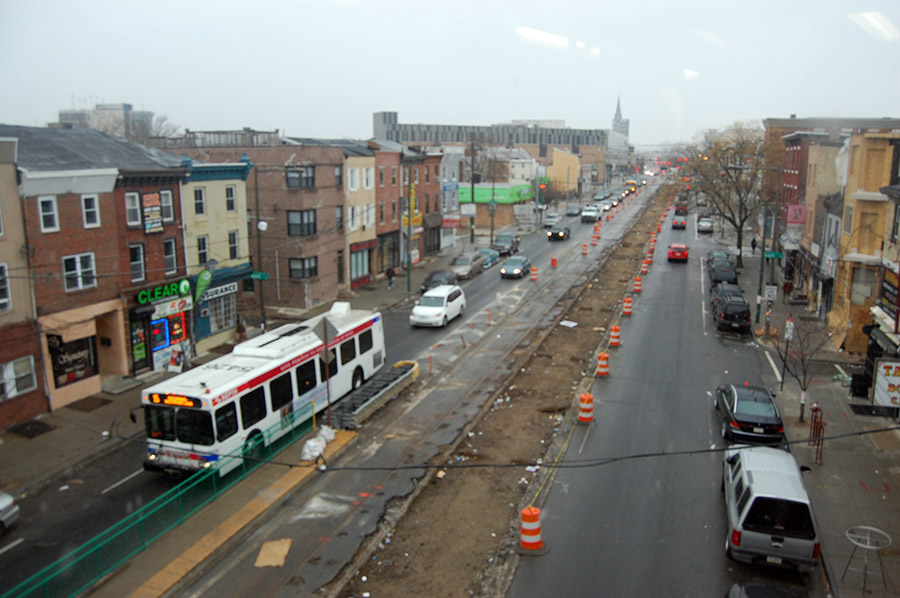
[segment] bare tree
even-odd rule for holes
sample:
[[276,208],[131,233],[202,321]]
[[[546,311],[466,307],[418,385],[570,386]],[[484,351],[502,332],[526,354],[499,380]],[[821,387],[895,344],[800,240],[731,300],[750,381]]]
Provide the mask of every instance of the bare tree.
[[764,184],[764,173],[773,168],[770,164],[777,164],[778,148],[776,139],[767,141],[762,128],[746,123],[734,123],[723,131],[707,131],[700,141],[687,147],[686,152],[689,159],[683,172],[688,176],[692,192],[704,194],[712,206],[713,210],[732,226],[737,234],[736,242],[738,251],[737,266],[743,267],[741,253],[744,233],[751,221],[756,218],[770,194]]
[[812,381],[811,365],[816,355],[830,339],[832,335],[823,328],[802,320],[796,323],[791,316],[793,324],[792,331],[788,332],[789,327],[786,323],[785,332],[785,342],[781,344],[776,342],[775,347],[783,366],[782,377],[782,388],[784,372],[789,373],[797,382],[801,390],[800,409],[800,422],[804,421],[804,412],[806,401],[806,393]]

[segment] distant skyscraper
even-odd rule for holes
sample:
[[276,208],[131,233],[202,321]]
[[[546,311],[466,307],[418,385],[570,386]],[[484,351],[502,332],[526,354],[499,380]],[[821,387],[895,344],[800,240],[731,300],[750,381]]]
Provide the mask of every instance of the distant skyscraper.
[[630,120],[622,118],[620,100],[617,96],[617,102],[615,114],[613,118],[609,138],[607,160],[607,170],[610,175],[617,172],[624,172],[629,162],[629,134]]
[[60,123],[65,124],[73,128],[90,128],[120,137],[131,139],[146,139],[150,136],[153,117],[154,113],[149,111],[134,111],[132,104],[120,103],[118,104],[97,104],[94,109],[84,109],[60,110],[58,117]]

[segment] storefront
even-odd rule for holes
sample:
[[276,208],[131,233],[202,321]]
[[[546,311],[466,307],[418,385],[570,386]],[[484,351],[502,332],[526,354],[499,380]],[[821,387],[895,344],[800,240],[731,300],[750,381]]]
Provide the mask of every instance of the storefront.
[[425,214],[423,219],[424,233],[424,252],[426,256],[436,255],[440,252],[441,244],[442,217],[440,213],[431,213]]
[[395,231],[385,234],[379,235],[377,240],[378,244],[377,267],[378,273],[382,273],[389,267],[398,268],[400,265],[400,252],[399,231]]
[[131,351],[132,369],[135,374],[151,370],[168,369],[174,353],[180,367],[179,354],[188,356],[192,355],[189,326],[189,315],[193,308],[190,280],[185,279],[141,290],[134,295],[135,304],[128,310]]
[[372,239],[364,242],[352,243],[350,246],[350,272],[351,288],[354,289],[370,282],[372,278],[371,267],[372,259],[371,255],[377,245],[377,239]]
[[[239,319],[237,307],[238,292],[243,281],[249,279],[253,267],[249,263],[230,268],[220,268],[214,272],[207,288],[202,290],[193,310],[194,316],[192,332],[197,354],[201,354],[221,344],[234,340]],[[192,277],[194,288],[197,289],[196,277]]]

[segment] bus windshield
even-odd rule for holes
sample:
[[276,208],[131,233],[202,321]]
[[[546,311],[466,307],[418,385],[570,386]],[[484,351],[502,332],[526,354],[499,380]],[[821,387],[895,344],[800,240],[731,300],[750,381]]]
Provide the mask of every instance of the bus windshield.
[[213,444],[215,440],[211,416],[208,412],[184,408],[176,409],[171,407],[145,406],[145,425],[148,438],[156,440],[175,440],[187,444],[208,446]]

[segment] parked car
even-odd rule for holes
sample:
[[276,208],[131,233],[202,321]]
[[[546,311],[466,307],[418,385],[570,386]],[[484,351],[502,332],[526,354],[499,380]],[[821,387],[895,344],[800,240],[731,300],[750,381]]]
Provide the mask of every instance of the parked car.
[[599,212],[597,208],[593,206],[586,206],[581,213],[581,222],[596,222],[599,218]]
[[10,494],[0,491],[0,537],[19,519],[20,513],[20,509],[15,500]]
[[484,256],[479,252],[468,255],[461,255],[454,258],[450,264],[450,269],[456,274],[458,278],[467,279],[482,271],[484,266]]
[[699,218],[697,222],[697,229],[698,233],[713,233],[713,222],[711,218]]
[[560,217],[558,213],[546,213],[543,219],[543,224],[544,228],[549,228],[555,226],[559,223]]
[[505,232],[503,233],[499,233],[495,238],[491,248],[495,249],[501,255],[512,255],[518,251],[519,243],[519,236],[513,233]]
[[580,206],[576,205],[571,205],[567,207],[566,214],[568,216],[578,216],[581,214],[581,210]]
[[728,384],[719,386],[716,390],[714,405],[723,418],[722,437],[727,440],[751,444],[778,444],[784,441],[784,425],[772,393],[764,387]]
[[527,256],[522,255],[510,257],[501,267],[500,274],[502,278],[520,278],[530,271],[531,265],[530,259]]
[[749,333],[751,328],[751,314],[750,305],[743,296],[730,296],[722,298],[714,304],[713,315],[716,325],[717,330],[730,330],[742,333]]
[[569,227],[561,226],[555,226],[547,231],[547,236],[549,241],[554,241],[567,240],[570,235],[570,231]]
[[738,285],[727,283],[718,283],[712,288],[711,306],[715,311],[715,307],[718,302],[727,300],[730,297],[739,297],[743,298],[743,290]]
[[738,277],[737,272],[733,265],[729,263],[718,263],[712,267],[709,273],[711,289],[717,284],[722,282],[734,284],[738,284]]
[[[815,568],[821,557],[821,546],[809,497],[802,479],[803,472],[809,471],[809,467],[800,467],[790,452],[770,447],[737,447],[724,453],[722,486],[727,515],[726,554],[735,560],[796,569],[801,572],[809,572]],[[762,593],[762,587],[760,593],[728,594],[728,596],[791,596],[787,594]]]
[[668,262],[679,261],[686,263],[689,257],[689,248],[684,244],[675,243],[669,246],[668,253]]
[[708,252],[707,257],[707,263],[708,265],[717,260],[721,260],[730,261],[730,255],[726,250],[715,249]]
[[676,215],[673,219],[672,224],[672,229],[686,229],[686,222],[687,220],[685,216]]
[[421,290],[423,293],[431,289],[441,285],[454,285],[458,283],[458,277],[454,271],[447,269],[439,269],[431,272],[427,275],[421,286]]
[[464,313],[466,305],[466,299],[463,291],[458,285],[440,285],[429,290],[416,302],[409,316],[409,325],[414,326],[446,326],[449,321]]
[[495,264],[499,262],[500,256],[499,252],[494,249],[488,248],[484,248],[479,250],[479,251],[484,257],[483,269],[487,269],[491,267]]

